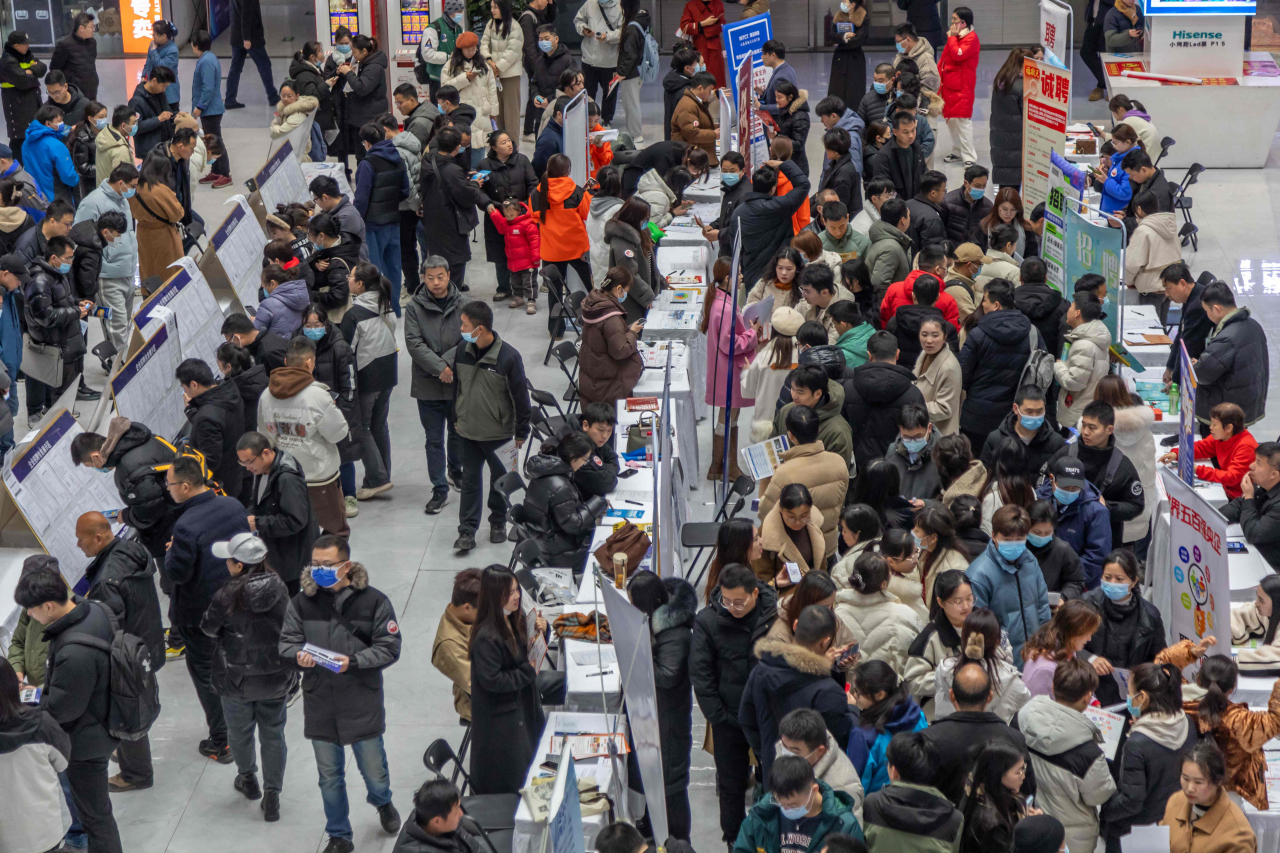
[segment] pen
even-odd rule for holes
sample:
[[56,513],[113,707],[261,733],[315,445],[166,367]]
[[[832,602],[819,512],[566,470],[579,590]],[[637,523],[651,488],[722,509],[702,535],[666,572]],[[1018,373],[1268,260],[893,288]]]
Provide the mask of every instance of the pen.
[[637,506],[644,506],[644,504],[640,502],[633,501],[624,499],[623,502]]

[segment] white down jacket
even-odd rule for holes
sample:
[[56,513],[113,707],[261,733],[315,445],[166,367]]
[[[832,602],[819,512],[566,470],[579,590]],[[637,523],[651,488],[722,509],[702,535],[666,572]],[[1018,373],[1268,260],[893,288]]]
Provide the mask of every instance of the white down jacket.
[[839,590],[836,595],[835,615],[849,630],[859,644],[860,661],[883,660],[897,672],[904,672],[909,648],[922,629],[922,623],[915,611],[903,604],[892,594],[884,590],[867,595],[851,590]]

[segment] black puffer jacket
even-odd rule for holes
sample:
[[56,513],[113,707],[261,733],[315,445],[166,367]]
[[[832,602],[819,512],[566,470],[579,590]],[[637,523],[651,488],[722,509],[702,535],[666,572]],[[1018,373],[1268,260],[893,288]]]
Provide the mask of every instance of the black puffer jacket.
[[1071,303],[1058,291],[1045,283],[1024,283],[1014,290],[1014,302],[1019,311],[1028,317],[1039,333],[1045,349],[1052,354],[1061,353],[1064,340],[1064,320]]
[[1180,789],[1182,758],[1194,748],[1198,740],[1197,727],[1180,711],[1175,714],[1161,715],[1144,723],[1141,717],[1130,733],[1113,765],[1118,765],[1117,792],[1101,807],[1100,816],[1103,823],[1108,853],[1121,853],[1121,837],[1128,834],[1132,826],[1153,824],[1162,819],[1169,797]]
[[321,70],[295,55],[289,66],[289,78],[294,81],[296,91],[298,95],[315,97],[319,103],[315,121],[324,130],[333,130],[336,126],[336,112],[331,88],[324,80]]
[[602,497],[593,497],[584,502],[573,481],[571,467],[556,455],[540,454],[530,456],[524,468],[528,483],[524,504],[529,516],[529,529],[542,546],[544,560],[549,565],[564,565],[555,562],[557,558],[571,556],[583,551],[588,545],[596,524],[608,506]]
[[[1082,658],[1087,662],[1094,656],[1104,656],[1114,667],[1130,669],[1142,663],[1152,663],[1157,655],[1167,647],[1166,635],[1162,617],[1156,606],[1139,596],[1134,596],[1125,605],[1119,605],[1107,599],[1099,587],[1084,593],[1082,597],[1102,618],[1102,623],[1085,646]],[[1101,679],[1096,695],[1104,706],[1124,701],[1126,695],[1121,693],[1115,678]]]
[[227,495],[238,496],[241,490],[244,471],[238,460],[235,447],[239,439],[246,431],[242,398],[237,383],[224,381],[189,401],[184,412],[191,426],[190,437],[191,446],[203,454],[209,470]]
[[664,140],[670,141],[671,135],[671,121],[674,111],[684,92],[688,87],[691,78],[685,76],[677,69],[672,69],[664,77],[662,83],[664,94],[664,116],[663,120]]
[[830,189],[836,192],[840,201],[846,205],[850,216],[856,216],[863,208],[863,194],[861,188],[860,159],[856,166],[852,154],[846,153],[830,163],[829,167],[822,174],[818,190]]
[[[1039,428],[1030,443],[1024,444],[1027,452],[1029,470],[1036,473],[1065,446],[1065,440],[1046,420]],[[1017,436],[1015,429],[1018,417],[1010,411],[1003,418],[998,427],[990,432],[980,451],[980,460],[989,471],[994,463],[995,452],[1000,441],[1006,437],[1014,437],[1021,443],[1021,438]]]
[[993,86],[992,94],[989,139],[992,162],[991,182],[999,186],[1018,185],[1022,182],[1023,119],[1022,112],[1023,83],[1020,73],[1009,87],[1002,88]]
[[845,398],[843,413],[854,432],[854,455],[858,472],[865,471],[872,461],[885,456],[891,443],[898,437],[897,416],[902,407],[909,404],[925,406],[923,395],[913,382],[915,378],[910,367],[880,362],[869,362],[854,369],[852,378],[844,382]]
[[79,760],[108,757],[119,742],[111,736],[105,725],[109,710],[110,654],[96,644],[113,642],[114,629],[108,609],[101,603],[85,601],[77,597],[74,610],[44,629],[44,638],[50,642],[41,708],[51,714],[71,739],[72,754]]
[[27,54],[21,54],[12,46],[5,45],[0,56],[0,100],[3,104],[8,140],[13,141],[25,137],[26,131],[42,104],[40,82],[47,72],[47,66],[35,57],[29,48]]
[[990,214],[994,206],[993,201],[986,197],[975,203],[971,203],[963,186],[956,189],[948,192],[944,197],[942,207],[944,213],[943,218],[947,228],[948,238],[958,244],[965,242],[981,243],[985,238],[980,221]]
[[179,510],[164,484],[164,475],[154,471],[155,466],[171,463],[175,455],[172,447],[157,437],[144,425],[131,423],[128,419],[117,417],[110,422],[106,443],[103,447],[106,468],[113,471],[114,483],[126,507],[121,514],[122,521],[139,531],[140,539],[154,558],[163,561],[167,543]]
[[778,616],[776,592],[772,586],[760,586],[757,604],[749,613],[740,618],[735,617],[723,606],[719,587],[712,592],[710,604],[699,612],[695,619],[689,659],[689,673],[698,703],[708,723],[738,725],[738,714],[744,690],[751,671],[758,663],[754,650],[755,643],[764,637]]
[[265,366],[258,364],[253,364],[248,369],[227,378],[234,383],[240,394],[243,407],[245,430],[256,429],[257,421],[258,403],[269,382],[269,375]]
[[158,596],[153,577],[156,572],[147,549],[138,542],[116,538],[99,553],[85,570],[85,578],[89,585],[85,597],[90,600],[99,601],[107,605],[116,616],[120,629],[143,640],[150,654],[152,671],[160,669],[165,663],[164,633]]
[[1269,380],[1269,365],[1266,333],[1258,322],[1252,318],[1248,308],[1240,308],[1226,320],[1220,330],[1210,335],[1195,367],[1197,380],[1196,419],[1206,425],[1213,407],[1224,402],[1236,403],[1244,412],[1246,426],[1264,418]]
[[[299,464],[293,456],[283,450],[276,449],[273,463],[267,474],[254,478],[253,494],[255,499],[253,510],[257,531],[268,549],[267,562],[284,581],[291,582],[299,580],[303,567],[310,562],[312,546],[318,536],[318,528],[305,477]],[[262,477],[266,479],[265,488],[261,486]]]
[[[86,348],[79,324],[80,312],[72,286],[68,278],[49,265],[45,260],[37,258],[29,267],[33,274],[31,282],[24,287],[26,327],[33,342],[58,346],[66,363],[84,356]],[[71,369],[70,364],[64,364],[64,370]]]
[[1081,598],[1084,592],[1085,580],[1079,556],[1067,543],[1055,536],[1048,545],[1037,547],[1028,542],[1027,548],[1037,559],[1047,587],[1050,592],[1059,592],[1065,600]]
[[811,126],[811,110],[808,100],[808,90],[801,89],[798,96],[789,104],[785,112],[780,110],[777,117],[778,127],[778,135],[788,137],[793,142],[793,153],[791,159],[807,177],[809,173],[809,165],[805,149]]
[[620,40],[616,73],[625,80],[636,79],[639,75],[639,66],[644,57],[645,43],[645,33],[650,29],[650,15],[646,9],[641,8],[633,21],[640,27],[633,27],[628,24],[623,33]]
[[92,36],[86,39],[81,39],[72,32],[56,41],[50,64],[50,70],[63,70],[69,84],[77,86],[91,100],[97,100],[100,82],[96,66],[98,56],[96,39]]
[[981,435],[993,431],[1011,408],[1021,375],[1031,353],[1030,320],[1016,309],[1005,309],[986,314],[971,331],[959,355],[963,387],[968,390],[961,414],[961,430]]
[[70,151],[75,168],[81,179],[80,184],[80,197],[82,198],[98,186],[96,175],[96,128],[91,122],[83,122],[78,125],[70,147]]
[[344,78],[348,89],[345,119],[347,125],[357,128],[376,120],[379,115],[388,111],[391,105],[386,84],[389,62],[387,54],[380,50],[374,50],[359,65],[355,75]]
[[172,138],[174,130],[173,118],[161,122],[159,115],[170,110],[164,93],[153,94],[147,91],[143,82],[139,81],[127,106],[138,113],[138,129],[134,138],[135,156],[141,159],[157,144]]
[[957,336],[955,327],[946,321],[941,310],[934,306],[915,304],[908,304],[899,306],[885,328],[897,338],[899,350],[898,364],[909,369],[913,368],[922,350],[919,334],[922,323],[927,319],[943,319],[942,327],[946,332],[946,341],[955,352]]
[[[96,223],[92,220],[84,220],[73,227],[69,235],[76,247],[69,276],[75,300],[97,301],[99,288],[98,283],[101,271],[103,252],[105,245],[96,228]],[[91,159],[90,168],[92,173],[93,167]]]
[[[361,242],[357,236],[347,232],[341,232],[339,242],[333,246],[317,250],[305,261],[313,272],[314,280],[311,296],[313,303],[328,312],[330,319],[341,314],[349,306],[350,294],[348,279],[351,269],[360,262]],[[319,270],[318,263],[328,260],[328,269]]]
[[[216,641],[212,669],[213,688],[218,695],[244,702],[280,699],[290,692],[298,677],[296,672],[281,659],[278,648],[281,630],[289,603],[288,591],[283,580],[269,569],[260,573],[232,578],[215,595],[200,624],[201,631]],[[248,606],[242,609],[236,602],[241,594]]]
[[659,607],[651,617],[654,674],[665,789],[668,794],[684,791],[688,787],[692,742],[692,687],[689,670],[689,658],[692,639],[692,630],[697,608],[696,592],[688,582],[680,578],[669,578],[664,581],[670,597],[668,603]]
[[355,357],[353,351],[340,332],[332,323],[325,320],[326,335],[316,343],[316,360],[313,372],[316,381],[327,386],[331,394],[336,395],[333,401],[348,423],[348,436],[337,443],[342,462],[354,462],[360,458],[359,443],[363,433],[359,416]]

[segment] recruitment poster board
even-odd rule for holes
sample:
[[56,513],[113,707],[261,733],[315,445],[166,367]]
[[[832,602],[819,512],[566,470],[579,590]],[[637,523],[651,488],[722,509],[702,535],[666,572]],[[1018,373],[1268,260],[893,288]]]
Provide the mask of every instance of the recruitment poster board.
[[570,176],[579,187],[585,185],[589,176],[588,135],[588,111],[586,94],[583,90],[567,105],[564,112],[563,135],[563,149],[571,164]]
[[570,739],[566,737],[560,755],[550,803],[550,815],[547,834],[547,853],[586,853],[575,764]]
[[311,199],[302,170],[294,151],[292,143],[287,141],[269,157],[266,163],[254,178],[265,208],[268,213],[275,213],[279,204],[304,203]]
[[742,61],[734,78],[738,84],[737,105],[738,151],[745,159],[744,180],[749,181],[756,168],[768,160],[768,146],[765,136],[763,123],[758,113],[752,106],[752,98],[749,83],[752,71],[747,58]]
[[1217,638],[1217,648],[1228,649],[1231,643],[1229,566],[1226,545],[1227,520],[1191,487],[1171,472],[1162,468],[1160,474],[1170,500],[1169,557],[1173,596],[1169,629],[1174,642],[1186,639],[1197,642],[1211,635]]
[[[751,87],[765,86],[772,72],[762,64],[762,50],[764,43],[772,39],[771,13],[766,13],[725,25],[722,29],[722,40],[724,44],[727,62],[730,69],[737,69],[744,59],[751,59],[753,72]],[[730,79],[734,102],[739,102],[741,86],[737,78],[731,75]]]
[[134,422],[145,424],[155,434],[168,440],[176,438],[186,421],[183,394],[174,372],[182,359],[178,339],[172,332],[173,324],[162,325],[110,380],[110,389],[119,415]]
[[737,124],[737,111],[734,106],[736,102],[732,98],[729,90],[721,88],[718,94],[720,107],[719,152],[721,159],[725,153],[733,150],[732,137]]
[[1065,295],[1069,295],[1066,285],[1066,212],[1067,208],[1066,193],[1067,186],[1064,172],[1051,163],[1050,170],[1049,189],[1045,198],[1045,214],[1041,253],[1047,268],[1047,283]]
[[1121,283],[1123,240],[1122,229],[1095,224],[1073,210],[1068,210],[1066,216],[1066,282],[1073,284],[1086,274],[1102,275],[1107,285],[1107,297],[1104,303],[1104,322],[1110,333],[1113,344],[1121,343],[1117,325],[1120,312],[1116,299]]
[[204,275],[189,257],[179,262],[181,269],[147,299],[134,317],[134,338],[138,345],[151,339],[161,327],[176,328],[181,360],[188,358],[200,358],[216,371],[216,350],[223,342],[221,331],[224,315]]
[[1049,64],[1026,58],[1023,67],[1024,95],[1022,169],[1022,192],[1024,205],[1031,207],[1047,199],[1051,169],[1050,154],[1054,150],[1060,153],[1065,149],[1065,137],[1070,99],[1070,75]]
[[665,791],[649,618],[610,584],[599,584],[616,652],[628,720],[655,838],[668,838],[668,818],[665,802]]
[[1039,0],[1040,22],[1040,42],[1047,54],[1053,54],[1064,67],[1069,62],[1071,47],[1070,16],[1071,12],[1070,7],[1065,6],[1054,0]]
[[242,305],[247,308],[257,306],[261,271],[262,251],[268,241],[243,195],[232,199],[233,210],[211,236],[212,255],[216,257],[222,268],[232,289]]
[[1198,380],[1195,374],[1194,365],[1180,335],[1177,341],[1179,352],[1181,381],[1179,388],[1180,403],[1179,418],[1179,450],[1178,467],[1179,477],[1189,486],[1194,486],[1194,445],[1196,438],[1196,424],[1195,411]]
[[[115,487],[111,474],[87,467],[73,465],[69,446],[75,437],[84,432],[70,412],[64,409],[14,458],[3,473],[3,482],[12,500],[46,552],[58,559],[61,571],[68,584],[74,588],[81,580],[90,561],[77,546],[74,528],[78,517],[88,511],[106,512],[123,509],[124,505]],[[117,533],[122,526],[118,524],[112,525]]]

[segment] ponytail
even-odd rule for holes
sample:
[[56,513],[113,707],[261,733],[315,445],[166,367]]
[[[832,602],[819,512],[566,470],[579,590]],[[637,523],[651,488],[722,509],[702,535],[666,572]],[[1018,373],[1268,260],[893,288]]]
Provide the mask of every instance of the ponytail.
[[1230,705],[1229,695],[1237,686],[1238,667],[1230,657],[1222,655],[1205,656],[1196,678],[1197,685],[1205,689],[1206,693],[1197,705],[1197,712],[1200,719],[1212,727],[1216,727],[1222,722],[1222,716]]
[[849,583],[854,590],[863,595],[870,595],[882,590],[889,581],[889,569],[887,561],[881,555],[865,550],[855,559],[853,568],[849,578]]

